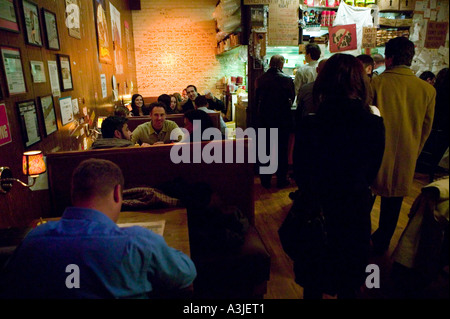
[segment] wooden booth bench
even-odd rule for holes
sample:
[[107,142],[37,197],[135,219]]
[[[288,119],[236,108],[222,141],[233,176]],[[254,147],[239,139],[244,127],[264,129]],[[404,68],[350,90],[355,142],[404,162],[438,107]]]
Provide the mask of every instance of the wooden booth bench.
[[[61,216],[65,208],[71,204],[70,195],[70,183],[72,172],[81,161],[91,158],[97,158],[109,160],[116,163],[122,170],[125,180],[124,190],[136,187],[154,187],[178,179],[193,183],[201,182],[206,183],[222,198],[224,203],[237,207],[248,219],[250,225],[245,235],[244,242],[236,251],[197,253],[193,254],[196,248],[191,246],[191,257],[197,268],[198,275],[194,283],[194,294],[200,298],[217,298],[221,299],[236,298],[262,298],[266,291],[270,273],[270,256],[255,226],[254,187],[254,164],[245,159],[243,163],[209,163],[192,163],[193,150],[203,150],[207,146],[221,147],[222,153],[222,159],[225,159],[226,147],[232,146],[235,152],[237,147],[243,147],[247,160],[250,140],[244,139],[239,140],[225,140],[196,143],[187,143],[191,153],[191,163],[173,163],[170,156],[171,144],[142,148],[122,148],[79,151],[56,152],[47,154],[48,175],[52,212],[54,217]],[[188,226],[190,219],[188,213]]]
[[[131,131],[133,131],[138,125],[142,124],[151,120],[149,116],[134,116],[132,117],[128,117],[128,126]],[[171,120],[175,122],[179,127],[184,127],[184,114],[180,113],[181,114],[167,114],[166,117],[167,120]],[[220,128],[220,115],[219,111],[214,113],[207,113],[210,117],[215,128],[221,129]]]

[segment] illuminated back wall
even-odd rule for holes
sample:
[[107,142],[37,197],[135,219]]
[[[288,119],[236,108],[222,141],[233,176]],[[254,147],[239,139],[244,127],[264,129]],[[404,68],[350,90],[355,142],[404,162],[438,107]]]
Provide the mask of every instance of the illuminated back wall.
[[234,75],[245,76],[245,63],[238,58],[246,55],[237,53],[215,57],[216,39],[215,22],[212,16],[217,0],[198,0],[192,1],[170,0],[141,0],[141,10],[133,11],[134,42],[135,46],[137,85],[137,92],[145,96],[158,96],[164,93],[171,94],[175,92],[181,92],[188,84],[194,84],[202,95],[205,90],[210,90],[215,94],[222,93],[217,87],[222,77]]

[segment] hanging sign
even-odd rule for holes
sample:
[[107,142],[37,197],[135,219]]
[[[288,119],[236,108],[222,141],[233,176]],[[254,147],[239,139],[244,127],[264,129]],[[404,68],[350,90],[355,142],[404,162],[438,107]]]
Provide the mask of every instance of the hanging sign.
[[329,27],[329,51],[332,53],[358,49],[357,48],[357,41],[356,28],[356,24],[350,24],[348,25],[342,25],[331,27]]
[[363,34],[361,48],[374,48],[376,47],[377,29],[378,28],[368,27],[363,27]]

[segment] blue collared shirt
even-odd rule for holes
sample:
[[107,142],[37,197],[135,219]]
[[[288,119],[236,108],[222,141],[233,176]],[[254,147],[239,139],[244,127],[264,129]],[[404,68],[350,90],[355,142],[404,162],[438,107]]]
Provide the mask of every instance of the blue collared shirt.
[[[174,290],[188,287],[196,277],[196,269],[191,259],[182,252],[168,246],[162,236],[142,227],[119,228],[109,217],[96,210],[74,207],[68,207],[60,220],[43,224],[31,231],[18,248],[3,273],[0,290],[0,297],[5,298],[146,298],[149,292],[161,290]],[[75,271],[74,264],[80,271]],[[79,288],[74,287],[79,283]]]

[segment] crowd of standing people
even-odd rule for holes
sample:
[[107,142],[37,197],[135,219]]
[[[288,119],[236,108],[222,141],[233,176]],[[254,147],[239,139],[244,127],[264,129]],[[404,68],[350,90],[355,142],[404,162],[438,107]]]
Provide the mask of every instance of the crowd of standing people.
[[[278,158],[280,164],[276,173],[279,188],[287,184],[285,163],[288,159],[288,149],[282,145],[289,139],[283,132],[292,128],[292,116],[290,112],[295,96],[297,101],[293,158],[294,179],[298,187],[298,191],[289,195],[294,201],[292,209],[296,208],[295,201],[307,198],[319,207],[325,222],[327,243],[321,264],[303,260],[293,260],[296,283],[304,287],[304,299],[320,299],[323,293],[335,295],[339,298],[354,298],[364,281],[369,252],[380,255],[387,251],[397,224],[403,198],[410,193],[417,160],[432,130],[439,120],[435,120],[435,105],[440,102],[436,95],[436,89],[428,78],[421,79],[412,71],[411,66],[415,52],[414,43],[404,37],[397,37],[386,43],[385,57],[365,55],[355,56],[343,53],[337,53],[319,62],[320,50],[317,45],[311,44],[306,47],[306,65],[298,69],[294,80],[282,72],[284,57],[278,55],[272,56],[269,70],[257,80],[257,100],[258,126],[262,128],[278,127]],[[381,196],[380,219],[375,231],[371,233],[371,212],[376,196]],[[271,176],[260,174],[262,187],[270,188]],[[439,151],[441,155],[448,145],[448,138]],[[448,114],[448,103],[445,108]]]

